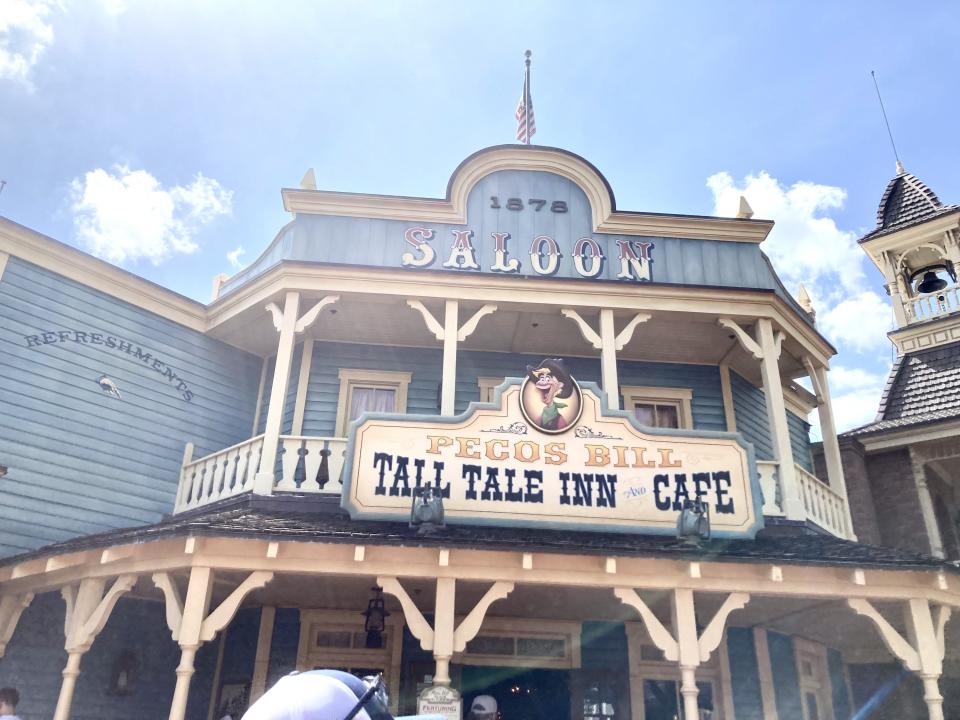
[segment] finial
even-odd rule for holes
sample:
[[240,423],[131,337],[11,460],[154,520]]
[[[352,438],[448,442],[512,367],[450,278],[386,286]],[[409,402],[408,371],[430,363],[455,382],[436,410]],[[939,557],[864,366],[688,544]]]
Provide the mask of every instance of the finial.
[[745,196],[741,195],[739,201],[739,208],[736,217],[738,219],[750,219],[753,217],[754,213]]
[[905,174],[905,169],[901,161],[898,159],[896,162],[896,171],[898,175],[903,174]]
[[300,188],[307,190],[317,190],[314,168],[309,168],[300,181]]
[[800,283],[798,289],[797,300],[802,309],[815,321],[816,315],[810,296],[803,283]]

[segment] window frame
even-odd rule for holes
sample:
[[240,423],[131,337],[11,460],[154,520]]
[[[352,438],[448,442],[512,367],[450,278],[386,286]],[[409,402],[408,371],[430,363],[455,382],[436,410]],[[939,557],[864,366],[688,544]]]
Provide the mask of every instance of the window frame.
[[635,386],[625,385],[620,387],[620,392],[623,398],[623,407],[633,416],[633,406],[637,404],[671,405],[677,408],[679,429],[693,429],[692,405],[693,393],[692,388],[678,388],[647,386]]
[[[794,637],[794,652],[802,716],[804,720],[813,720],[809,715],[806,700],[807,694],[812,694],[816,699],[820,716],[819,720],[834,720],[835,716],[832,701],[832,680],[830,676],[827,655],[827,650],[824,645],[798,637]],[[806,676],[803,671],[803,662],[809,662],[811,666],[812,676]]]
[[406,413],[408,390],[413,374],[409,372],[342,368],[337,371],[340,385],[339,390],[335,432],[335,437],[346,437],[349,421],[349,411],[353,389],[368,389],[395,390],[396,398],[394,413]]
[[478,377],[477,382],[479,390],[479,401],[483,403],[489,403],[493,402],[493,391],[506,380],[502,377]]

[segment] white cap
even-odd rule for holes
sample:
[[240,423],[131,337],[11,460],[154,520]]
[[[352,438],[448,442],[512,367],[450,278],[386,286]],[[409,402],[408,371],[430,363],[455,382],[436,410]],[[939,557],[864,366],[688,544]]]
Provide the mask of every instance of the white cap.
[[493,714],[497,712],[498,706],[494,697],[489,695],[480,695],[475,697],[471,705],[470,713],[487,714]]

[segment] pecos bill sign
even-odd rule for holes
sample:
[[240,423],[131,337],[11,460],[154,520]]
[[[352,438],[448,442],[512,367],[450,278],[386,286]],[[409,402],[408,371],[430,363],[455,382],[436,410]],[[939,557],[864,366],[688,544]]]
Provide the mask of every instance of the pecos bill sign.
[[762,525],[761,500],[752,448],[734,433],[656,429],[641,426],[626,412],[604,410],[602,393],[590,382],[580,386],[565,370],[561,360],[546,359],[536,367],[528,367],[526,377],[510,379],[500,386],[492,403],[473,403],[465,413],[452,417],[382,414],[365,414],[351,427],[344,471],[343,507],[355,518],[404,521],[409,518],[414,488],[430,484],[443,499],[446,523],[500,525],[633,533],[672,534],[685,500],[702,499],[708,503],[714,537],[753,537]]

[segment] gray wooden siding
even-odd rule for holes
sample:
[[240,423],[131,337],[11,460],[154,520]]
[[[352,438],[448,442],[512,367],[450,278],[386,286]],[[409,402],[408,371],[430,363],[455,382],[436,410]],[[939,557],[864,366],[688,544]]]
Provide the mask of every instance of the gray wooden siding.
[[[172,511],[184,445],[193,440],[198,457],[249,437],[259,377],[259,359],[95,290],[12,257],[0,283],[0,462],[10,469],[0,481],[0,555],[9,555],[77,535],[154,522]],[[194,395],[190,402],[161,373],[133,355],[104,345],[67,341],[28,347],[24,337],[63,330],[78,330],[128,341],[176,371]],[[118,384],[122,400],[103,394],[96,381],[104,373]]]
[[[731,386],[737,429],[755,447],[757,460],[771,460],[774,456],[767,417],[764,392],[735,372],[731,371]],[[809,424],[803,419],[788,411],[787,417],[791,446],[795,462],[808,471],[813,471],[809,434]]]

